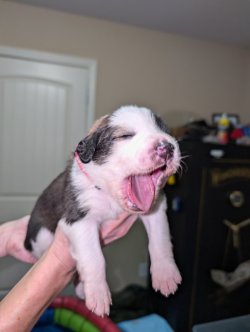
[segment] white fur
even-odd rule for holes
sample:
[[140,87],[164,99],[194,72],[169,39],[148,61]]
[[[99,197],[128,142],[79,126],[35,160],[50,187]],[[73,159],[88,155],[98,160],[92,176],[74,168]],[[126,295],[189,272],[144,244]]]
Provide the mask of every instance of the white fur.
[[[99,238],[98,225],[92,218],[87,216],[83,221],[77,222],[72,225],[67,225],[62,219],[59,224],[59,225],[67,235],[71,244],[71,252],[74,259],[75,257],[77,264],[77,270],[79,274],[81,285],[76,288],[79,296],[85,299],[87,307],[99,315],[109,314],[109,307],[111,303],[111,297],[108,285],[107,284],[105,274],[105,261],[102,252]],[[84,288],[84,294],[81,293]]]
[[36,257],[38,258],[42,256],[42,255],[51,244],[53,240],[54,236],[52,232],[51,232],[46,228],[42,227],[39,231],[39,232],[36,238],[36,241],[31,240],[32,248],[32,254]]
[[181,282],[181,277],[177,267],[175,263],[172,250],[172,246],[170,236],[169,228],[167,220],[166,208],[167,208],[165,195],[158,203],[152,213],[145,215],[140,216],[146,229],[149,240],[149,249],[151,265],[152,282],[155,290],[159,290],[163,295],[167,296],[174,293],[177,289],[177,285]]
[[[85,176],[79,168],[75,160],[74,162],[71,174],[71,179],[74,187],[78,190],[79,194],[77,198],[80,208],[93,207],[93,209],[89,209],[93,219],[97,221],[103,222],[105,218],[106,220],[115,219],[117,215],[123,211],[122,207],[118,203],[108,192],[107,183],[102,180],[106,180],[102,173],[101,166],[97,167],[96,172],[90,172],[90,179]],[[96,187],[97,186],[103,189],[101,190],[97,190]],[[106,176],[110,177],[110,174]],[[93,163],[91,163],[93,167]]]

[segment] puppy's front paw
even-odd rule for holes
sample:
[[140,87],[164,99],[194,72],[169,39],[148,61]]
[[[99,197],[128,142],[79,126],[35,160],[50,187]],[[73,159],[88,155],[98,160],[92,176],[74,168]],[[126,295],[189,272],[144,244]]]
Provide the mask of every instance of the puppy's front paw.
[[151,267],[152,281],[153,287],[156,291],[160,291],[163,295],[167,296],[171,294],[174,294],[182,280],[180,273],[174,261],[170,260],[171,261],[167,260],[163,262],[161,262],[153,263]]
[[106,282],[101,283],[86,283],[85,281],[84,286],[85,298],[85,302],[88,308],[99,316],[109,315],[110,307],[111,302],[112,304],[111,295],[109,289],[109,288]]

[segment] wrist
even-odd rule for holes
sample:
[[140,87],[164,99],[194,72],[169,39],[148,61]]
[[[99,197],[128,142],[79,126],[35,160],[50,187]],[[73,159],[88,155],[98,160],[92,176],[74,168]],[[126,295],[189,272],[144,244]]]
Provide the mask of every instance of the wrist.
[[58,267],[61,267],[65,272],[68,271],[69,273],[75,270],[76,265],[76,261],[73,258],[71,254],[70,246],[69,241],[67,237],[64,233],[64,232],[59,229],[56,230],[56,231],[54,240],[51,245],[47,252],[48,255],[59,264]]
[[[59,286],[63,286],[63,284],[67,285],[67,283],[71,281],[72,278],[75,271],[75,262],[71,257],[67,257],[68,255],[63,254],[62,256],[58,256],[58,251],[54,250],[53,245],[49,249],[40,260],[44,261],[44,265],[46,265],[46,269],[50,269],[49,274],[50,278],[56,280],[56,283],[60,283],[61,285]],[[44,268],[43,266],[43,270],[46,271]]]
[[72,279],[74,274],[74,268],[69,266],[65,266],[54,254],[55,253],[49,249],[39,260],[31,269],[28,274],[30,275],[27,293],[30,295],[27,297],[32,297],[36,298],[36,302],[43,303],[44,299],[48,300],[43,304],[48,305],[58,293],[64,289]]

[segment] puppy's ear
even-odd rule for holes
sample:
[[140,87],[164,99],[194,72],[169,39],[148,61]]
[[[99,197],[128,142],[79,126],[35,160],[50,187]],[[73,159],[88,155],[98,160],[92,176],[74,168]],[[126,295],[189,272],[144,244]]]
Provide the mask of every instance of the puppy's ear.
[[80,160],[84,163],[89,163],[92,159],[95,152],[98,140],[98,136],[99,136],[97,132],[94,132],[94,133],[87,136],[82,140],[79,143],[77,147],[76,152],[78,153]]
[[109,115],[105,115],[95,121],[91,128],[89,130],[87,134],[88,135],[92,134],[99,129],[103,127],[108,124]]
[[84,163],[88,163],[92,160],[96,150],[100,135],[102,131],[102,129],[107,123],[109,115],[105,115],[96,121],[95,122],[89,131],[87,136],[81,141],[79,143],[77,147],[76,152],[78,153],[80,160]]

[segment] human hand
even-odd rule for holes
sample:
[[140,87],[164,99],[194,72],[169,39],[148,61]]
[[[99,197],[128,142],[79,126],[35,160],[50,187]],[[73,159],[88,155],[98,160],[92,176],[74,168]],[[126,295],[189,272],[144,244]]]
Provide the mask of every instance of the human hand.
[[[71,255],[69,242],[67,237],[61,229],[57,229],[54,239],[50,246],[36,263],[31,268],[0,303],[0,331],[9,332],[16,331],[23,332],[30,331],[39,317],[57,295],[73,278],[75,271],[75,262]],[[4,256],[10,254],[22,260],[30,260],[23,246],[23,242],[25,237],[29,216],[17,220],[8,222],[0,226],[0,239],[1,247],[0,256]]]
[[26,216],[16,220],[3,223],[0,227],[0,257],[3,257],[9,255],[14,257],[24,262],[29,263],[35,263],[37,258],[34,258],[30,252],[25,249],[24,244],[27,228],[28,223],[30,216]]

